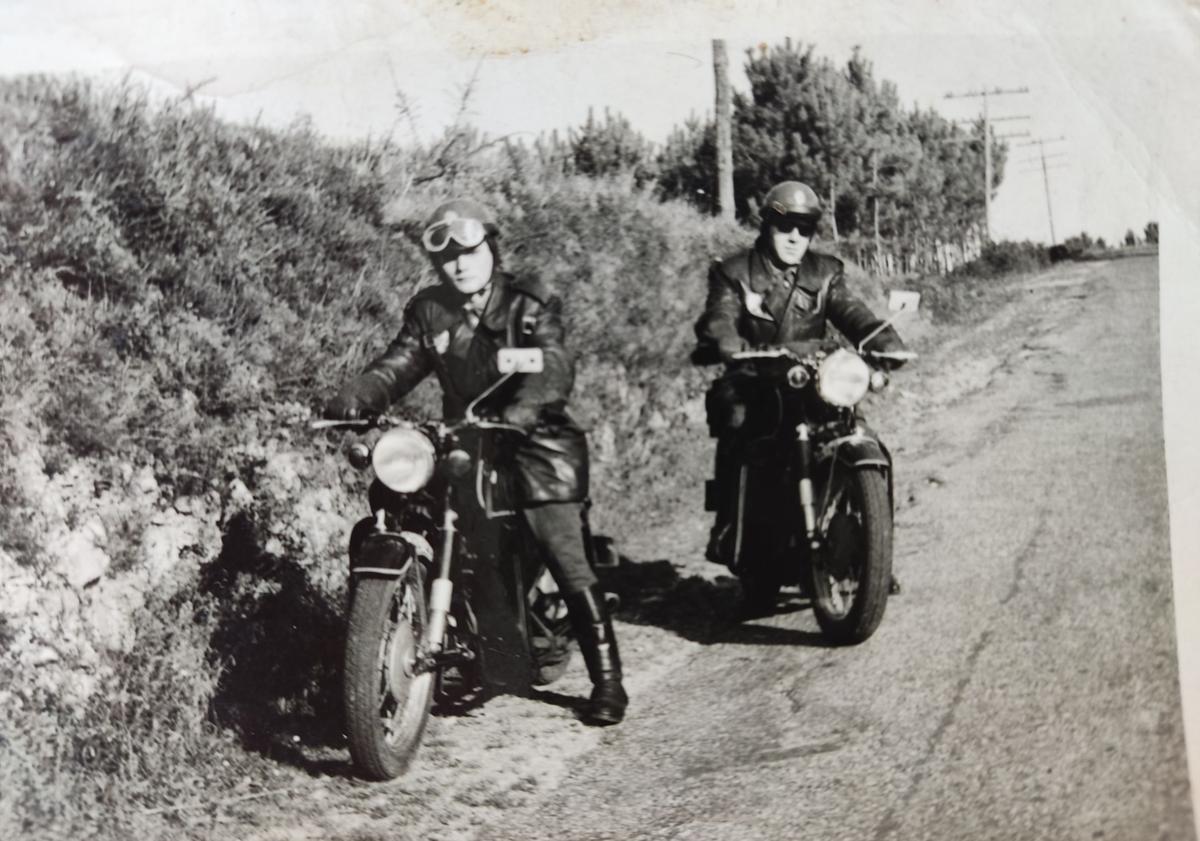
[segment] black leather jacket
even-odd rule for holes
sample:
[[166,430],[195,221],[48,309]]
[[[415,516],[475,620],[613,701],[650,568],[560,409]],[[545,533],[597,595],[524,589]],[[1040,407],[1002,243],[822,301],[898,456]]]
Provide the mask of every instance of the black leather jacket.
[[[845,288],[843,262],[835,257],[809,250],[796,268],[785,270],[775,266],[768,256],[769,244],[761,238],[754,247],[713,263],[708,276],[708,295],[705,310],[695,326],[698,345],[693,359],[701,365],[727,361],[733,353],[752,347],[779,346],[823,340],[827,320],[856,345],[883,323],[868,307]],[[877,351],[902,349],[904,343],[890,326],[870,340],[869,348]]]
[[343,387],[337,399],[379,413],[413,389],[429,372],[436,372],[442,389],[444,418],[451,420],[461,419],[468,405],[499,378],[495,352],[502,347],[537,347],[543,350],[544,367],[541,373],[519,375],[486,400],[482,409],[501,414],[514,407],[525,407],[538,422],[514,453],[519,490],[525,503],[582,501],[588,494],[588,455],[585,435],[565,411],[574,380],[574,363],[565,349],[561,301],[540,281],[499,272],[492,278],[493,290],[477,326],[472,330],[463,314],[463,296],[448,284],[441,283],[420,289],[408,304],[401,329],[386,351]]

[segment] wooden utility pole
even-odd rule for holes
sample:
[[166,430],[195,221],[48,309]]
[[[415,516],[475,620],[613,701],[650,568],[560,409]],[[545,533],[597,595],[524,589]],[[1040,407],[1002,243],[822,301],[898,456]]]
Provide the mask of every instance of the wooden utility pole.
[[713,39],[713,60],[715,79],[715,117],[716,121],[717,185],[718,208],[722,218],[731,221],[735,219],[735,209],[733,183],[732,133],[731,129],[732,109],[728,67],[728,60],[725,41],[721,39]]
[[1056,138],[1040,138],[1019,145],[1024,146],[1038,146],[1046,199],[1051,242],[1052,246],[1057,244],[1054,227],[1050,192],[1046,162],[1047,156],[1044,149],[1045,144],[1062,141],[1066,138],[1061,136]]
[[[1005,89],[995,88],[956,94],[946,94],[946,99],[961,98],[982,98],[982,114],[984,125],[985,185],[984,193],[985,201],[985,241],[991,242],[991,218],[992,170],[991,146],[992,138],[991,123],[993,118],[989,114],[988,97],[1009,94],[1028,93],[1029,89],[1024,88]],[[998,120],[1003,118],[994,118]]]

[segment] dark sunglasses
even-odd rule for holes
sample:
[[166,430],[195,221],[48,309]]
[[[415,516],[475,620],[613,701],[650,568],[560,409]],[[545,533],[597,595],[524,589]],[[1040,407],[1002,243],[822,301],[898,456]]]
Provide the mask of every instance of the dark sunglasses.
[[815,233],[817,226],[817,221],[808,218],[784,216],[786,217],[777,217],[771,220],[770,224],[781,233],[786,234],[796,230],[801,236],[810,237]]

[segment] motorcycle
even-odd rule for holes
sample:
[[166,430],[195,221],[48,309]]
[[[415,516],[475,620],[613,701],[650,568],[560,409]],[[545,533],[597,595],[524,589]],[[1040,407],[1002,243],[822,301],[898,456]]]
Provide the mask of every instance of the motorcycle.
[[[525,435],[524,429],[477,416],[477,407],[510,377],[542,370],[541,350],[506,348],[498,351],[499,380],[468,406],[461,421],[414,423],[384,415],[368,419],[316,421],[314,429],[348,428],[383,431],[372,447],[361,440],[348,447],[347,458],[357,470],[372,466],[376,477],[369,495],[373,516],[355,526],[350,542],[351,596],[344,656],[343,694],[346,729],[352,761],[362,776],[379,781],[402,775],[415,755],[435,701],[451,708],[501,693],[526,694],[530,687],[550,683],[566,671],[570,633],[566,608],[514,508],[503,462],[512,436]],[[583,531],[593,566],[597,561],[584,509]]]
[[[780,347],[736,353],[726,373],[760,410],[749,427],[736,436],[737,481],[733,518],[722,538],[722,553],[741,582],[750,608],[763,613],[772,609],[783,586],[796,584],[807,596],[824,637],[836,644],[858,644],[871,637],[883,618],[891,584],[894,496],[891,455],[878,436],[865,425],[856,408],[869,391],[882,391],[888,384],[887,374],[867,362],[906,361],[917,356],[909,351],[873,352],[863,349],[874,333],[853,350],[826,345],[806,354]],[[706,510],[718,510],[717,489],[712,479],[706,489]]]

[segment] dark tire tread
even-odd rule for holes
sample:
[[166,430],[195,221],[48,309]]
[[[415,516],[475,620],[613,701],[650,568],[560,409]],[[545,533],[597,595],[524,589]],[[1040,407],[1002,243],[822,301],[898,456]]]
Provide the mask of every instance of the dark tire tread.
[[843,617],[832,616],[823,609],[816,595],[822,591],[816,579],[818,570],[814,564],[812,571],[813,612],[826,639],[837,645],[856,645],[868,639],[880,625],[886,609],[892,572],[892,518],[886,476],[877,469],[856,469],[850,475],[850,491],[861,511],[865,528],[865,556],[858,588],[851,610]]
[[401,581],[385,578],[362,578],[356,582],[346,638],[343,691],[347,733],[352,761],[360,774],[371,780],[390,780],[405,772],[417,751],[430,714],[434,681],[425,681],[426,691],[416,720],[394,745],[385,741],[385,731],[380,715],[380,652],[387,626],[391,602],[399,586],[412,588],[416,595],[416,608],[422,622],[426,621],[425,599],[419,564],[414,564],[412,573]]

